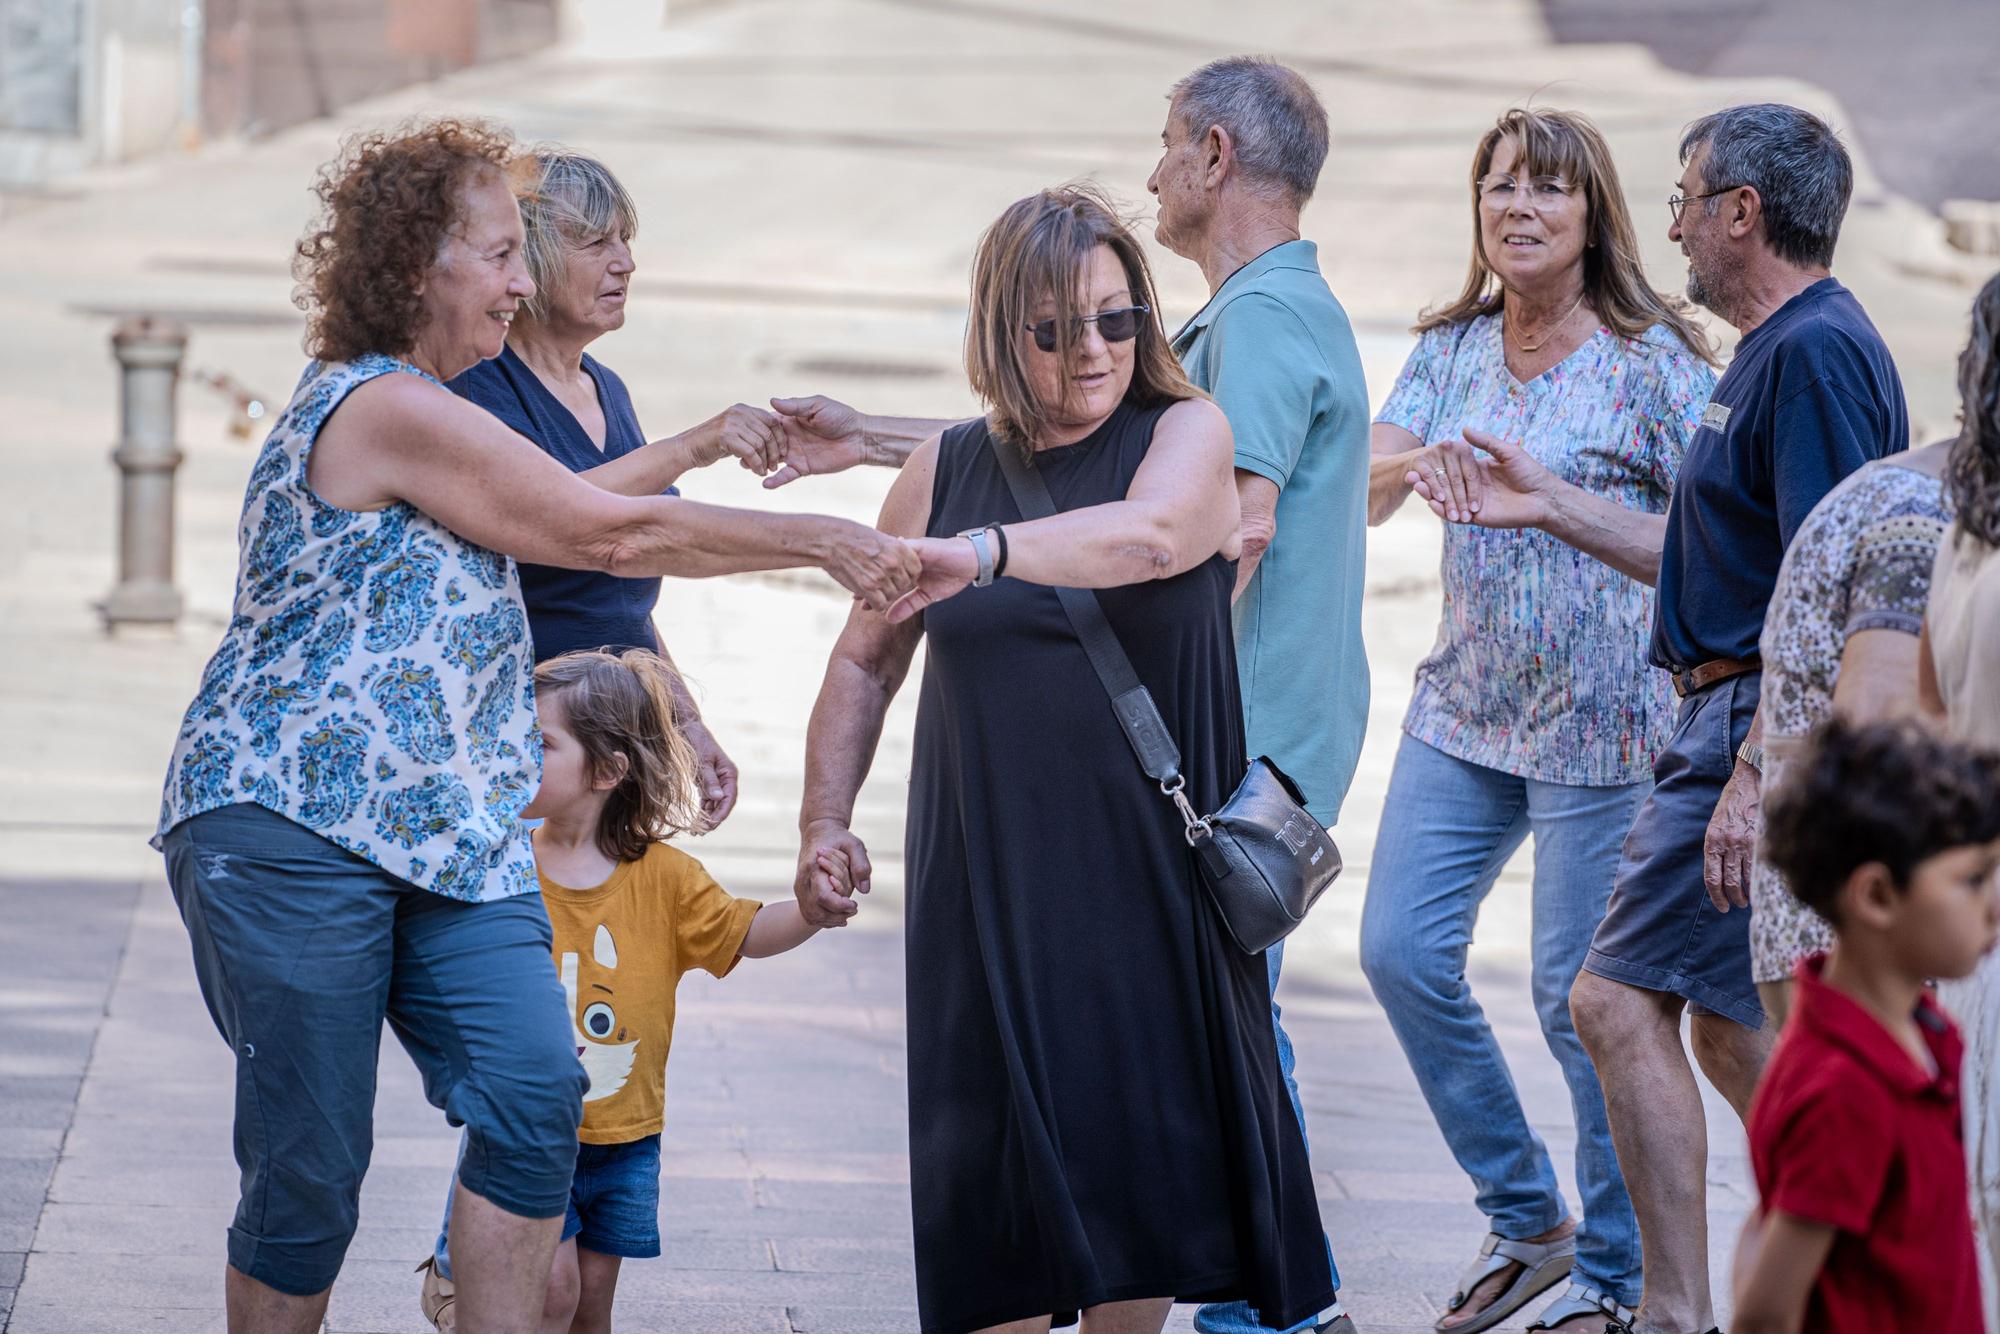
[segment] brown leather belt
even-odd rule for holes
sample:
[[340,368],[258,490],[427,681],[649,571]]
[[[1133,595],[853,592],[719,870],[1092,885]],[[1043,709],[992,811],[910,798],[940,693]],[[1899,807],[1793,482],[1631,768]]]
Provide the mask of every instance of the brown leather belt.
[[1761,658],[1741,660],[1717,658],[1682,672],[1673,673],[1671,679],[1677,695],[1683,697],[1696,693],[1722,681],[1741,675],[1761,670]]

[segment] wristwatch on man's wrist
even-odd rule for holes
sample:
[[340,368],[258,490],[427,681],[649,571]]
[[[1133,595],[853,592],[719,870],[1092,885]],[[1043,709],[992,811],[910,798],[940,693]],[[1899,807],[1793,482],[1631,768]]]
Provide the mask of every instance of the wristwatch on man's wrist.
[[1746,740],[1737,748],[1736,757],[1740,762],[1748,765],[1761,776],[1765,765],[1765,756],[1763,747],[1758,743]]
[[974,587],[986,587],[991,585],[995,578],[995,565],[993,545],[987,527],[964,530],[958,536],[970,540],[974,549],[977,562],[977,572],[973,581]]

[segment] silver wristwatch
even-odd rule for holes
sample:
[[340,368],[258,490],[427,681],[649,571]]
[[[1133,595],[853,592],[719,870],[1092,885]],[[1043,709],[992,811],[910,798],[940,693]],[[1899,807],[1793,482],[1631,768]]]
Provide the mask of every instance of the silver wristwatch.
[[958,536],[970,540],[974,548],[977,562],[977,572],[973,581],[974,587],[986,587],[991,585],[995,578],[995,558],[988,527],[964,530]]
[[1765,753],[1761,744],[1746,740],[1737,749],[1736,756],[1739,761],[1748,765],[1762,776],[1765,765]]

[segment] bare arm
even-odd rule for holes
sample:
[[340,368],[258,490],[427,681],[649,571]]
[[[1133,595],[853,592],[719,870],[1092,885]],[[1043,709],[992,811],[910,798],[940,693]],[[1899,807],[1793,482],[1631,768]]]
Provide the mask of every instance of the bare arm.
[[658,496],[686,473],[734,456],[747,468],[761,475],[778,466],[784,455],[783,434],[773,413],[738,403],[686,431],[649,442],[644,447],[578,474],[596,486],[626,496]]
[[1927,620],[1919,636],[1918,693],[1922,714],[1935,721],[1942,721],[1946,716],[1946,708],[1939,685]]
[[1547,533],[1650,587],[1657,585],[1666,529],[1666,515],[1630,509],[1560,480],[1550,495],[1548,518],[1541,526]]
[[1801,1334],[1811,1290],[1829,1255],[1836,1233],[1831,1226],[1801,1219],[1779,1210],[1765,1215],[1752,1215],[1739,1250],[1735,1281],[1735,1311],[1731,1328],[1734,1334]]
[[[1538,528],[1648,586],[1657,584],[1666,527],[1665,515],[1627,508],[1559,478],[1518,444],[1469,428],[1463,441],[1443,442],[1434,447],[1447,478],[1415,476],[1413,488],[1442,518],[1496,528]],[[1478,459],[1471,447],[1485,450],[1490,458]]]
[[783,901],[764,905],[753,918],[739,953],[740,957],[750,959],[766,958],[792,950],[812,937],[820,929],[806,921],[796,901]]
[[409,503],[465,539],[526,561],[635,577],[702,577],[752,570],[810,566],[824,569],[856,595],[885,608],[913,584],[918,571],[912,554],[871,528],[826,516],[765,514],[706,505],[670,497],[624,497],[583,481],[483,410],[413,376],[388,375],[355,388],[324,426],[311,456],[309,482],[323,500],[349,510],[379,510],[399,501]]
[[1412,433],[1399,426],[1378,422],[1371,427],[1369,487],[1367,521],[1370,526],[1378,526],[1392,516],[1402,505],[1413,489],[1407,478],[1415,458],[1424,451],[1423,443]]
[[1275,513],[1281,490],[1277,483],[1255,472],[1237,468],[1235,476],[1241,519],[1242,546],[1232,601],[1240,597],[1249,584],[1275,535],[1277,523]]
[[861,465],[902,467],[918,447],[958,423],[954,420],[867,415],[826,396],[815,395],[802,398],[770,400],[783,434],[782,465],[763,481],[768,490],[805,476],[830,474]]
[[[1006,524],[1007,577],[1055,587],[1104,588],[1168,578],[1186,571],[1219,553],[1234,560],[1241,551],[1239,508],[1233,479],[1234,459],[1230,430],[1219,408],[1206,400],[1186,400],[1169,409],[1159,420],[1151,446],[1122,500],[1060,512],[1045,518]],[[973,543],[955,537],[912,542],[926,569],[916,589],[888,611],[889,619],[901,621],[966,588],[977,572]]]
[[[872,868],[863,845],[852,833],[853,804],[872,762],[889,705],[905,678],[923,629],[914,619],[895,624],[857,604],[834,646],[808,726],[804,792],[800,811],[801,849],[794,888],[799,908],[808,922],[822,926],[840,926],[857,910],[853,898],[828,882],[822,860],[834,856],[844,858],[854,892],[867,891]],[[928,523],[937,446],[933,443],[918,452],[891,488],[880,518],[882,530],[902,537],[923,534]]]
[[1832,700],[1834,713],[1852,722],[1872,722],[1915,714],[1921,709],[1919,667],[1920,637],[1896,629],[1880,628],[1858,631],[1849,637],[1843,650]]

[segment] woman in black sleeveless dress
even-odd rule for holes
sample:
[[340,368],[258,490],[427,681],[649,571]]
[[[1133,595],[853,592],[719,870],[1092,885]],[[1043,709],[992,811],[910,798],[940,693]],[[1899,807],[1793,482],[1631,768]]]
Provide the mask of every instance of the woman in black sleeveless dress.
[[[1198,882],[1175,809],[1142,774],[1052,586],[1091,587],[1180,746],[1192,802],[1213,810],[1246,767],[1229,611],[1238,525],[1227,423],[1182,377],[1155,318],[1143,255],[1105,203],[1068,188],[1017,202],[981,240],[967,361],[990,417],[950,429],[911,458],[884,508],[883,529],[919,539],[926,581],[887,617],[856,610],[834,651],[810,732],[799,895],[810,916],[852,912],[836,885],[867,879],[866,851],[847,826],[888,702],[927,633],[907,834],[907,941],[911,1165],[918,1288],[923,1328],[936,1334],[1085,1323],[1086,1331],[1158,1330],[1172,1300],[1248,1299],[1279,1329],[1316,1314],[1335,1300],[1303,1139],[1278,1074],[1264,960],[1229,944]],[[1028,447],[1062,514],[1023,523],[992,451]],[[1005,536],[1005,578],[971,590],[982,544],[997,563]]]

